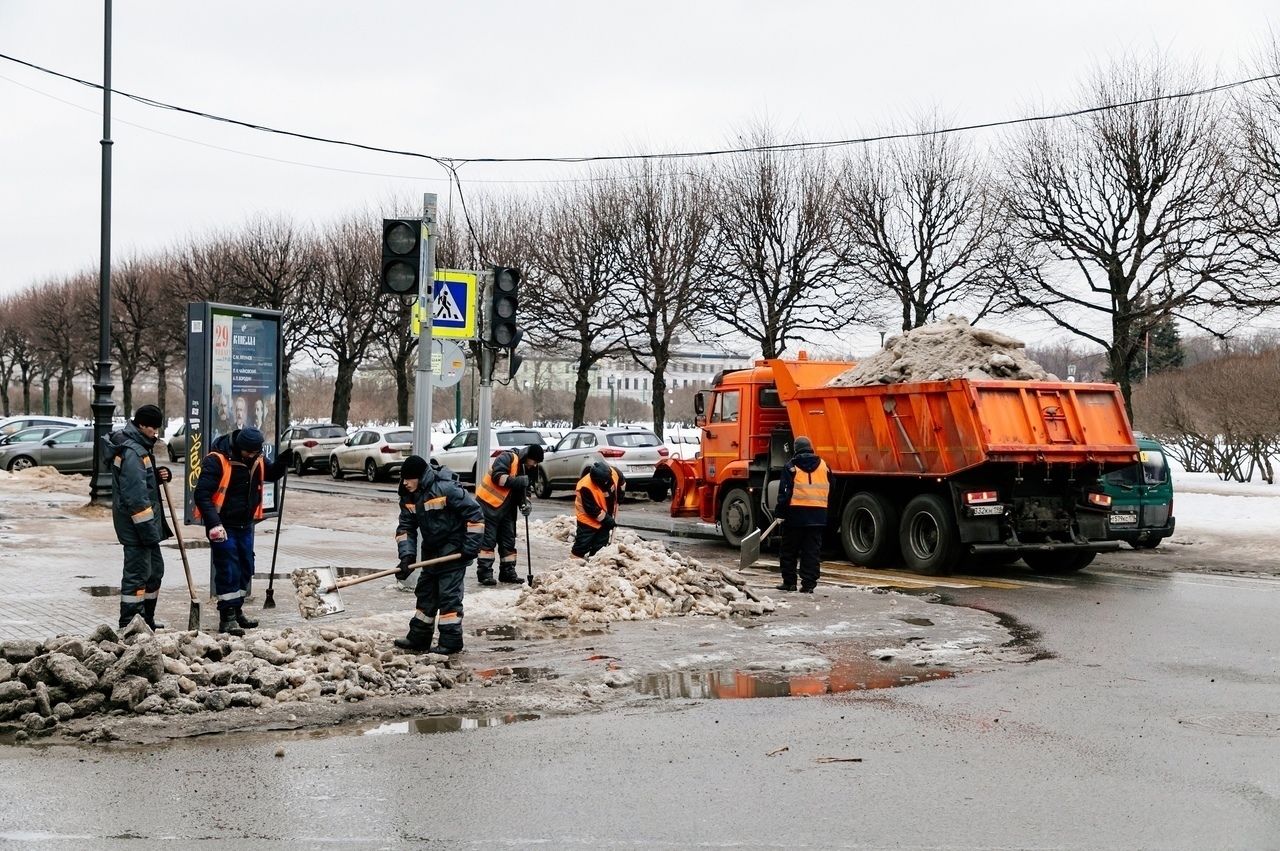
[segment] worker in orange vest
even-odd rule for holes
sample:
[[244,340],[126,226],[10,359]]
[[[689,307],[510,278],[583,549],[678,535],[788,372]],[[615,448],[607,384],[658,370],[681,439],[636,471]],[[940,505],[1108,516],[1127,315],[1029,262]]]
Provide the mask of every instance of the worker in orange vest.
[[783,470],[779,490],[776,515],[783,523],[783,534],[780,555],[781,584],[775,587],[782,591],[797,591],[797,561],[799,561],[800,592],[812,593],[820,576],[820,552],[827,523],[829,491],[829,471],[827,465],[815,454],[811,440],[805,436],[797,436],[794,442],[794,454]]
[[545,456],[540,444],[532,444],[516,449],[506,449],[496,456],[476,489],[476,497],[480,501],[485,520],[484,533],[477,562],[477,578],[481,585],[494,586],[493,565],[496,545],[500,559],[498,582],[518,584],[523,581],[516,572],[517,555],[516,544],[516,511],[520,511],[527,516],[530,508],[528,495],[532,477]]
[[243,606],[255,569],[254,538],[255,523],[263,519],[263,482],[273,482],[284,476],[292,459],[291,451],[283,452],[268,464],[263,457],[264,437],[258,428],[248,427],[217,437],[205,458],[193,495],[197,516],[204,524],[210,545],[219,620],[218,632],[239,635],[259,624],[243,614]]
[[596,461],[575,487],[576,536],[570,554],[576,558],[586,558],[596,553],[609,542],[611,533],[615,527],[618,509],[626,484],[625,479],[619,471],[602,461]]

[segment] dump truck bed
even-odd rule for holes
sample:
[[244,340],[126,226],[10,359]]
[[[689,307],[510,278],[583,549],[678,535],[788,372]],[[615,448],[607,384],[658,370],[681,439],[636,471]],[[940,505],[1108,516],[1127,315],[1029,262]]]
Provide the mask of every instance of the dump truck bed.
[[966,379],[857,387],[827,387],[828,373],[780,359],[770,361],[781,400],[786,404],[794,434],[805,434],[814,442],[815,450],[835,473],[946,476],[989,462],[1060,463],[1096,463],[1108,466],[1131,463],[1137,450],[1118,388],[1111,384],[970,380]]

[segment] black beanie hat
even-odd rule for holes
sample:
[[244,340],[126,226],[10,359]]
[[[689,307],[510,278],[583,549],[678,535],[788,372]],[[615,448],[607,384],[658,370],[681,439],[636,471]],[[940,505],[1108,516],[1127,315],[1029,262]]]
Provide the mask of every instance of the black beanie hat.
[[794,442],[794,450],[796,454],[813,453],[814,449],[812,442],[807,436],[798,436]]
[[401,467],[400,474],[401,480],[416,479],[420,479],[427,470],[427,461],[420,456],[412,455],[405,459]]
[[590,469],[590,478],[597,486],[603,488],[609,486],[612,481],[612,471],[606,462],[600,461],[595,461]]
[[539,444],[530,444],[520,451],[520,457],[524,460],[531,460],[541,464],[545,458],[543,447]]
[[264,437],[261,431],[254,427],[246,427],[236,432],[233,440],[233,444],[236,449],[247,452],[253,453],[261,451],[264,443]]
[[138,408],[134,414],[133,421],[136,425],[160,428],[163,422],[162,413],[160,409],[154,405],[148,404]]

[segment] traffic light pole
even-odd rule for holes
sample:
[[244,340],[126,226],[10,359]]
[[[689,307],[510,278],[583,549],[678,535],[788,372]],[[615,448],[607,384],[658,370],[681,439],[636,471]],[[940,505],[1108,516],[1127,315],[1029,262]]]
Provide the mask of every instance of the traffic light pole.
[[478,487],[483,480],[491,462],[491,439],[492,383],[495,355],[495,351],[483,343],[480,345],[479,374],[480,384],[478,394],[478,421],[476,483]]
[[426,232],[425,249],[421,254],[418,297],[421,322],[418,365],[415,384],[415,397],[413,431],[415,452],[426,460],[431,456],[432,412],[432,323],[434,316],[434,295],[437,207],[437,194],[424,192],[423,220],[422,227]]

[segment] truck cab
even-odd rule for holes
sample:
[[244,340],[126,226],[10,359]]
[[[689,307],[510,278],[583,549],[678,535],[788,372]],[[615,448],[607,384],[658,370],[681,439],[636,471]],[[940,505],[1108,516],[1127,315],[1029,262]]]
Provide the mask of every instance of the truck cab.
[[1153,549],[1173,534],[1175,523],[1173,512],[1173,487],[1170,469],[1163,447],[1158,441],[1144,436],[1136,436],[1139,454],[1137,462],[1105,474],[1101,480],[1104,492],[1112,498],[1108,534],[1108,539],[1125,541],[1136,549]]

